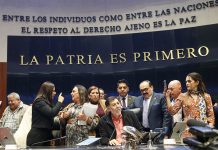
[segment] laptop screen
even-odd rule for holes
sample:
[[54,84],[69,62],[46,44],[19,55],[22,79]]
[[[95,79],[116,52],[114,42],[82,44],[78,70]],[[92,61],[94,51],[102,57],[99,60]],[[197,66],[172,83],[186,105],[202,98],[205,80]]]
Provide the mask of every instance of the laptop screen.
[[186,128],[187,127],[186,122],[176,122],[174,125],[172,134],[170,138],[175,139],[177,143],[181,143],[181,136],[184,131]]
[[6,127],[1,127],[0,130],[0,144],[4,147],[7,145],[16,145],[16,142],[12,133],[10,129]]

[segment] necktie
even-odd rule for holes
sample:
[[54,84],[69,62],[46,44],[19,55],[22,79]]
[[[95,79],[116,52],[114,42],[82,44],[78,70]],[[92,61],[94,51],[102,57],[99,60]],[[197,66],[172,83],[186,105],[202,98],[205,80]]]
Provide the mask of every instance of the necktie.
[[122,98],[123,108],[127,108],[126,107],[125,97]]

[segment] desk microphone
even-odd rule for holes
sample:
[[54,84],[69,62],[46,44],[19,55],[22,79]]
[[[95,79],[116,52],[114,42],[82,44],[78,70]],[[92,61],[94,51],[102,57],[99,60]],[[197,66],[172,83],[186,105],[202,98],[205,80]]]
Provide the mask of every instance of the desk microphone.
[[116,129],[114,129],[109,139],[109,142],[111,140]]
[[189,126],[189,132],[196,136],[194,137],[187,137],[183,139],[183,141],[184,143],[190,145],[188,146],[193,146],[202,149],[210,149],[216,146],[216,141],[218,138],[218,130],[212,128],[206,123],[205,122],[194,119],[189,119],[187,122],[187,126]]
[[39,144],[41,144],[53,141],[65,139],[67,137],[65,136],[61,137],[48,140],[41,141],[39,142],[34,143],[29,147],[35,146]]
[[128,126],[124,126],[123,128],[123,132],[124,131],[129,134],[133,136],[133,137],[139,139],[137,140],[141,139],[146,135],[148,134],[146,133],[142,133],[135,128],[136,127]]
[[187,121],[187,125],[190,127],[194,127],[192,126],[199,127],[203,127],[211,129],[212,131],[217,133],[218,135],[218,130],[216,129],[214,129],[211,127],[206,123],[205,122],[194,119],[190,119]]
[[211,128],[208,124],[202,121],[201,121],[194,119],[190,119],[187,121],[187,125],[190,127],[194,126],[203,127],[207,127]]
[[187,125],[191,128],[189,128],[189,132],[190,132],[195,135],[199,138],[203,138],[205,142],[206,137],[207,138],[211,138],[218,137],[218,130],[212,128],[206,123],[205,122],[194,119],[190,119],[187,121]]

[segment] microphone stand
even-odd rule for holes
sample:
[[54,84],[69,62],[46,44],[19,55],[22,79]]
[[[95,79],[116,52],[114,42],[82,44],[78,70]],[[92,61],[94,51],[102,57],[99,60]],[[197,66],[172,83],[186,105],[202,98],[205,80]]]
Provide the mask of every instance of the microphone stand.
[[61,137],[48,140],[38,142],[34,143],[30,146],[28,147],[36,146],[36,145],[45,143],[53,141],[65,139],[67,137],[65,136]]
[[149,141],[148,139],[147,145],[149,149],[153,148],[153,146],[151,145],[153,145],[151,137],[151,134],[152,130],[150,130],[149,135]]

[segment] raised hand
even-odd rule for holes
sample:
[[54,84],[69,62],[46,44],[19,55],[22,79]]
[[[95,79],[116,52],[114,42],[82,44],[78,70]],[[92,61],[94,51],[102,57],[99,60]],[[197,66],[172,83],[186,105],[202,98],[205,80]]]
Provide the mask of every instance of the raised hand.
[[59,102],[63,103],[64,99],[63,95],[62,97],[62,92],[61,92],[58,97],[58,102]]

